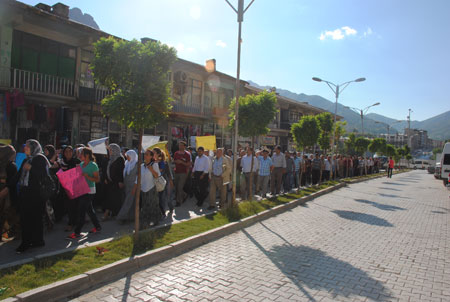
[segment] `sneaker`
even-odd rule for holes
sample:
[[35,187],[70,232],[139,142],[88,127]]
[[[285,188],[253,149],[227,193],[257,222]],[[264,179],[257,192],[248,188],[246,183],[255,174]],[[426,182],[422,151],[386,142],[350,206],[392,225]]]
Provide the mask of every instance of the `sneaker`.
[[83,237],[79,234],[73,233],[71,234],[65,238],[71,240],[80,238]]
[[100,226],[99,228],[93,227],[95,228],[93,228],[88,232],[91,234],[99,233],[101,230]]

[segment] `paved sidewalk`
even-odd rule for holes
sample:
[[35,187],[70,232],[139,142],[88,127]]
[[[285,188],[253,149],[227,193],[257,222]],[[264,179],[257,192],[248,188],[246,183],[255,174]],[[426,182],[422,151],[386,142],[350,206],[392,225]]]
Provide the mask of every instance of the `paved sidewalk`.
[[177,257],[98,288],[70,301],[73,301],[236,301],[450,301],[450,202],[447,191],[442,184],[424,171],[415,171],[395,176],[391,179],[382,178],[355,184],[318,198],[309,203],[208,244]]
[[[93,226],[90,222],[88,217],[86,216],[88,222],[85,224],[82,232],[85,232],[87,236],[78,241],[71,241],[64,238],[71,233],[64,232],[65,224],[65,219],[61,222],[55,225],[54,229],[45,233],[44,238],[46,243],[45,247],[39,248],[31,249],[20,255],[16,254],[15,249],[20,245],[20,240],[15,240],[7,242],[0,242],[0,267],[18,261],[25,261],[28,259],[59,251],[68,250],[89,245],[94,245],[103,240],[107,240],[119,237],[128,234],[132,234],[134,227],[134,221],[121,226],[116,220],[112,220],[101,222],[102,228],[101,233],[95,234],[87,234],[87,233]],[[188,200],[179,207],[175,208],[173,215],[161,221],[161,224],[173,224],[201,216],[213,212],[206,210],[209,204],[205,201],[202,208],[197,207],[195,197]],[[102,213],[97,213],[98,218],[102,217]]]

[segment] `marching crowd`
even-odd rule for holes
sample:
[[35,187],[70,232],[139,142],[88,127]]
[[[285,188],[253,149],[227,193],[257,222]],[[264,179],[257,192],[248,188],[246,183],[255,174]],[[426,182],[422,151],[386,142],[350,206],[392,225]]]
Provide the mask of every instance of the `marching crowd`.
[[[55,223],[65,221],[69,240],[81,238],[87,214],[93,226],[89,233],[101,232],[101,222],[114,218],[118,223],[123,224],[134,220],[136,194],[140,194],[139,208],[140,225],[142,229],[157,225],[190,197],[195,197],[197,206],[202,207],[206,199],[209,203],[208,210],[226,207],[229,201],[228,194],[231,190],[233,151],[224,149],[206,150],[200,145],[196,150],[180,140],[178,150],[171,155],[158,148],[145,150],[142,166],[138,167],[138,155],[136,151],[123,148],[116,144],[108,144],[108,155],[94,154],[92,149],[83,145],[65,146],[58,150],[52,145],[41,146],[37,140],[29,139],[23,147],[26,158],[19,168],[15,164],[16,150],[10,145],[0,146],[0,225],[2,233],[2,240],[21,239],[21,243],[15,252],[22,253],[30,248],[44,246],[44,228],[51,229]],[[379,172],[381,164],[377,159],[343,155],[329,156],[316,154],[306,155],[299,152],[283,152],[278,145],[274,150],[263,149],[254,151],[251,147],[238,150],[236,190],[243,201],[257,194],[264,198],[302,187],[319,184],[323,181]],[[71,200],[59,183],[56,174],[59,170],[66,171],[81,166],[83,176],[89,187],[89,192]],[[141,185],[138,193],[137,178],[139,168],[141,172]]]

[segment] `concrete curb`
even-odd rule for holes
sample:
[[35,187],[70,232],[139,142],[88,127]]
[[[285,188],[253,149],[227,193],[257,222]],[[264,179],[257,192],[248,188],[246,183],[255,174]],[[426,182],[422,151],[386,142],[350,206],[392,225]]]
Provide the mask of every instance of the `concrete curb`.
[[44,301],[57,301],[69,297],[75,296],[86,290],[95,288],[109,281],[120,279],[126,275],[172,258],[207,243],[218,239],[263,220],[283,213],[318,197],[341,188],[347,186],[347,183],[343,182],[331,187],[327,188],[298,199],[292,201],[286,204],[280,205],[243,219],[191,237],[175,242],[167,246],[152,250],[140,255],[120,260],[110,264],[67,279],[34,289],[17,295],[16,297],[8,298],[5,302],[27,301],[25,302]]

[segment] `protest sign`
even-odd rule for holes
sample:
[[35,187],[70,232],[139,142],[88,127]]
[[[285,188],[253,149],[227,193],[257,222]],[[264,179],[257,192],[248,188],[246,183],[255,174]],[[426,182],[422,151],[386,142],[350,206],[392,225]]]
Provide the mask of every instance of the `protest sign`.
[[69,198],[70,199],[74,199],[88,193],[90,193],[90,189],[87,183],[85,178],[82,174],[82,168],[79,166],[75,167],[66,171],[61,170],[56,173],[61,185],[65,190]]
[[88,145],[92,150],[94,154],[102,154],[106,155],[107,154],[107,150],[106,143],[109,138],[110,137],[106,137],[104,138],[93,140],[88,142]]
[[145,150],[159,142],[160,136],[152,136],[144,135],[142,138],[142,152],[145,152]]
[[201,146],[206,150],[216,150],[216,136],[214,135],[210,136],[197,136],[196,139],[196,144],[197,148]]
[[24,153],[17,153],[16,156],[15,163],[16,161],[17,170],[19,170],[23,162],[26,158],[26,154]]
[[161,149],[165,153],[167,160],[170,160],[170,154],[167,147],[168,142],[166,141],[161,141],[147,148],[148,149],[152,150],[153,148],[157,148]]

